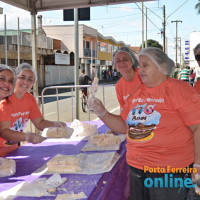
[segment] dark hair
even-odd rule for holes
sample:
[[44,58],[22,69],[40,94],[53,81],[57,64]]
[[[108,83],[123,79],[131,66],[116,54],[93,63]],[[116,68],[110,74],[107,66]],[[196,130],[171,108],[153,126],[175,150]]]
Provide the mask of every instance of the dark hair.
[[84,73],[85,73],[85,69],[81,69],[81,72]]

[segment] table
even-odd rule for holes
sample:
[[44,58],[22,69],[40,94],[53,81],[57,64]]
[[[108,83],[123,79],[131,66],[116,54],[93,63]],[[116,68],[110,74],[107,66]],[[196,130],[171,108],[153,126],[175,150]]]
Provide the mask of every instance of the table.
[[[58,191],[58,193],[69,193],[73,191],[76,195],[76,193],[84,192],[88,200],[124,200],[128,199],[129,191],[129,169],[127,165],[125,156],[126,152],[125,141],[120,145],[120,150],[116,151],[122,156],[120,158],[111,171],[106,173],[100,174],[91,175],[79,174],[61,174],[62,179],[66,176],[67,180],[64,184],[65,189],[66,187],[66,192]],[[50,175],[42,175],[37,177],[31,174],[46,163],[50,159],[59,153],[64,154],[73,155],[81,153],[81,148],[83,148],[88,141],[83,140],[81,141],[59,142],[51,142],[45,141],[42,143],[36,145],[30,144],[26,144],[20,147],[14,151],[5,156],[5,157],[13,159],[16,161],[16,172],[13,176],[0,178],[0,193],[5,191],[16,186],[25,181],[29,182],[37,178],[46,177],[50,177]],[[108,129],[103,123],[103,122],[99,120],[97,121],[86,122],[92,124],[98,124],[98,133],[105,133]],[[52,200],[56,197],[43,197],[37,198],[39,197],[16,197],[13,199],[20,200],[30,199],[45,200]]]

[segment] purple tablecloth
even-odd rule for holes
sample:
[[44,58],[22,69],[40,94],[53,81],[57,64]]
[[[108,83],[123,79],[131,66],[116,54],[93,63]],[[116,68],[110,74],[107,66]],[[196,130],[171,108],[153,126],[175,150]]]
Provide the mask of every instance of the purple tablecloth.
[[[88,200],[109,200],[113,199],[118,200],[124,200],[128,198],[129,192],[129,171],[128,167],[126,163],[125,152],[126,154],[125,142],[123,142],[118,152],[121,156],[116,164],[111,171],[103,174],[92,175],[72,174],[61,174],[61,178],[66,177],[67,181],[63,184],[67,191],[57,191],[56,194],[69,193],[73,191],[76,195],[76,193],[84,192]],[[87,141],[75,141],[64,143],[66,142],[54,142],[44,141],[43,143],[35,145],[29,144],[24,145],[14,151],[10,153],[5,157],[13,159],[16,161],[16,173],[12,176],[8,177],[0,178],[0,192],[7,190],[25,181],[29,182],[39,177],[31,174],[46,163],[46,162],[57,154],[62,154],[75,155],[81,153],[81,149],[86,145]],[[97,124],[99,133],[106,132],[108,128],[99,119],[99,121],[86,122],[92,124]],[[39,198],[27,197],[14,197],[18,200],[32,199],[51,200],[55,199],[55,197],[43,197]],[[43,175],[38,178],[45,177],[50,177],[50,175]]]

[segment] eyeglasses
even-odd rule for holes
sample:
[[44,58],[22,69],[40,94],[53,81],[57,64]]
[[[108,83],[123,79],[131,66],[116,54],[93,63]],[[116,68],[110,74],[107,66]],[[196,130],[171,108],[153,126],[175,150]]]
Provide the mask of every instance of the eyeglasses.
[[195,55],[195,59],[198,61],[200,61],[200,55]]

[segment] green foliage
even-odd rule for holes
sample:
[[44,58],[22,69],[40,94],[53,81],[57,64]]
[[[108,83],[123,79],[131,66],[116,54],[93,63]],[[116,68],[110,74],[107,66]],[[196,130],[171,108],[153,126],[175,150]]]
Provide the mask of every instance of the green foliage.
[[[160,45],[158,41],[152,39],[148,39],[150,40],[147,40],[147,47],[156,47],[162,49],[163,49],[163,46],[161,44]],[[145,41],[144,43],[144,48],[145,46]],[[142,45],[139,47],[142,48]]]

